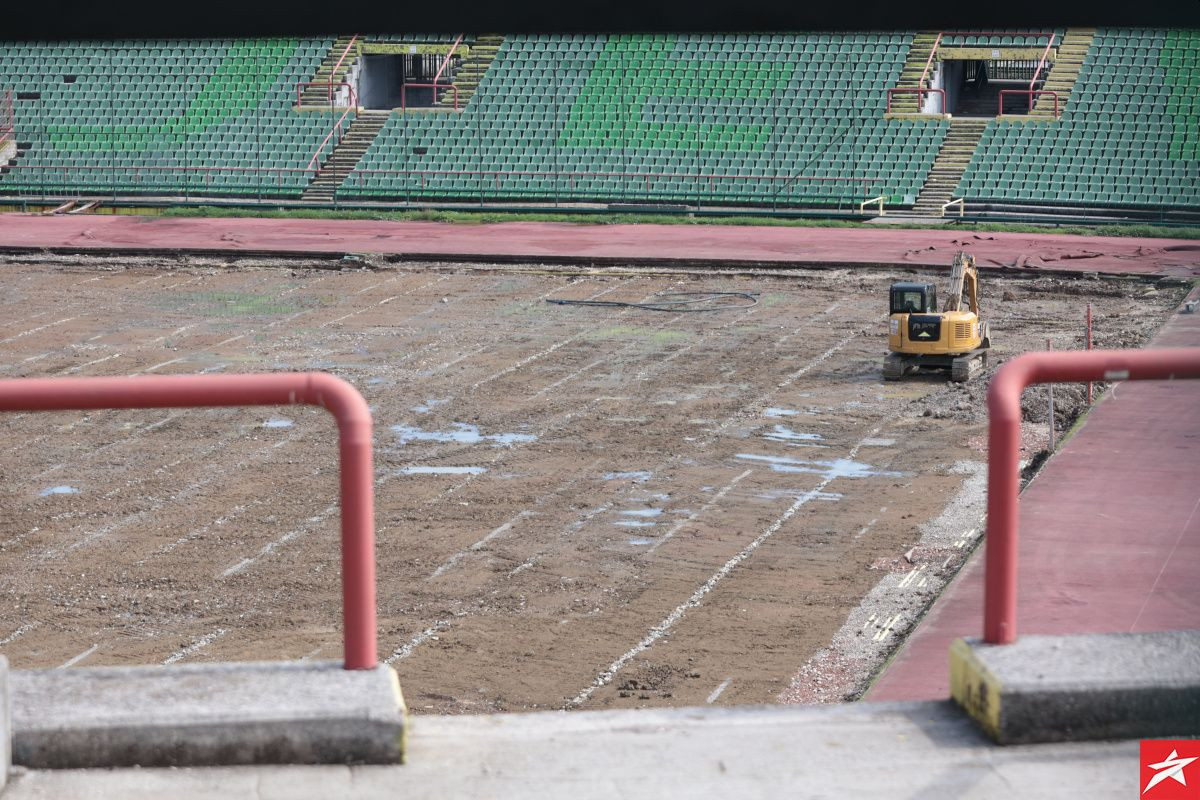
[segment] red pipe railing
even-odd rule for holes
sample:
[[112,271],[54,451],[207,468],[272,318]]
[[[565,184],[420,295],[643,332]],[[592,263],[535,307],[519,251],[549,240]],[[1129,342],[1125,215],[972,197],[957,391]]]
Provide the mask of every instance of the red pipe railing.
[[0,411],[39,411],[306,404],[325,408],[336,418],[339,430],[344,669],[373,669],[377,664],[373,503],[372,420],[366,401],[349,383],[326,373],[278,373],[271,374],[0,379]]
[[[1038,33],[1003,31],[999,32],[991,31],[941,31],[936,37],[924,69],[915,89],[924,89],[931,67],[944,36],[948,35],[957,37],[970,36],[1015,36],[1037,38],[1048,37],[1048,42],[1031,80],[1029,90],[1033,91],[1038,76],[1048,57],[1053,45],[1055,36],[1053,32],[1042,32]],[[888,110],[890,113],[891,97],[891,92],[900,90],[888,89]],[[945,98],[943,94],[943,101],[942,112],[945,113]],[[913,88],[906,88],[905,91],[913,91]],[[1032,97],[1030,107],[1032,110]]]
[[1034,97],[1038,95],[1051,95],[1054,99],[1054,114],[1055,118],[1060,118],[1059,100],[1059,96],[1056,91],[1048,90],[1029,90],[1003,89],[999,91],[998,100],[998,115],[1004,115],[1004,96],[1010,94],[1028,95],[1030,99],[1029,106],[1029,112],[1033,110]]
[[[566,179],[572,190],[578,180],[594,178],[636,179],[644,183],[648,190],[656,179],[706,182],[710,191],[714,191],[718,182],[768,183],[771,196],[779,196],[793,182],[816,184],[840,184],[859,187],[859,193],[843,196],[859,198],[892,192],[877,177],[865,177],[782,175],[747,176],[712,173],[589,172],[519,171],[491,170],[397,170],[355,169],[346,179],[342,187],[348,187],[357,182],[358,188],[363,189],[368,175],[420,177],[422,189],[436,177],[467,177],[490,178],[499,189],[503,178],[541,177]],[[311,168],[214,167],[208,166],[141,166],[115,168],[132,173],[132,183],[142,183],[142,174],[150,175],[175,174],[187,177],[195,173],[204,176],[204,186],[196,189],[212,190],[211,176],[225,174],[252,176],[274,174],[276,187],[283,191],[283,176],[290,174],[299,174],[311,177],[320,173],[320,169]],[[28,170],[61,175],[61,185],[78,188],[80,182],[69,180],[71,174],[83,171],[114,171],[113,167],[102,165],[67,167],[55,165],[18,165],[10,168],[13,172]],[[152,182],[148,186],[158,185]]]
[[939,88],[904,87],[902,88],[891,88],[887,89],[887,99],[886,112],[890,114],[892,107],[892,99],[893,93],[918,93],[917,113],[921,113],[922,95],[927,94],[936,93],[941,95],[941,111],[937,113],[946,113],[946,94],[944,90]]
[[446,57],[442,62],[434,77],[432,82],[436,84],[446,68],[449,64],[457,48],[461,42],[463,37],[463,33],[459,33]]
[[[916,88],[926,88],[927,77],[934,59],[936,53],[944,36],[944,32],[939,32],[932,47],[924,69]],[[943,95],[943,113],[945,112],[944,99]]]
[[433,102],[436,103],[438,98],[437,89],[449,89],[453,90],[454,102],[454,109],[459,111],[459,94],[458,87],[454,84],[420,83],[406,83],[401,85],[402,111],[406,109],[406,90],[409,88],[431,88],[434,90],[433,95]]
[[984,641],[993,644],[1009,644],[1016,640],[1018,532],[1019,450],[1021,431],[1021,392],[1028,386],[1041,383],[1101,381],[1200,379],[1200,347],[1144,350],[1105,350],[1027,353],[1010,361],[997,370],[988,389],[989,434],[988,439],[988,478],[984,616]]
[[14,118],[12,90],[5,90],[0,96],[0,145],[3,145],[8,139],[13,138],[14,126]]
[[307,169],[313,169],[319,166],[319,160],[323,155],[326,146],[336,134],[340,143],[341,134],[343,130],[343,124],[345,120],[352,112],[357,113],[358,101],[354,88],[348,83],[341,83],[340,86],[344,86],[348,89],[350,104],[332,126],[330,131],[318,146],[308,164]]

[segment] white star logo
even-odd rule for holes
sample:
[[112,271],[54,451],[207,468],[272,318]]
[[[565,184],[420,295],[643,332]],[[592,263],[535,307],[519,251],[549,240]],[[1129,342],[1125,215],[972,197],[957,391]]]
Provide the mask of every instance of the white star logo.
[[1185,786],[1187,785],[1183,770],[1188,765],[1195,761],[1200,757],[1178,758],[1177,750],[1173,749],[1167,759],[1161,762],[1147,765],[1151,770],[1163,770],[1152,777],[1143,791],[1143,795],[1165,779],[1170,778]]

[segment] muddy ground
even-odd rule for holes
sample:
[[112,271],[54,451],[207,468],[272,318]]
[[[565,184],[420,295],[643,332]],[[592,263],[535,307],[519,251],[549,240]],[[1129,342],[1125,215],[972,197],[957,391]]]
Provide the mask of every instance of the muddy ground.
[[[911,569],[908,554],[931,524],[967,527],[968,522],[944,513],[983,459],[985,376],[964,388],[932,375],[889,384],[880,380],[889,281],[941,276],[921,272],[801,271],[771,275],[605,272],[588,274],[436,264],[330,270],[327,263],[13,256],[1,263],[0,377],[327,370],[358,386],[375,413],[380,647],[416,713],[774,702],[886,574]],[[341,644],[334,424],[322,410],[293,408],[10,414],[0,416],[0,649],[17,668],[229,660],[339,658]],[[982,290],[996,345],[992,366],[1027,349],[1080,347],[1085,304],[1092,303],[1098,346],[1135,346],[1148,338],[1183,294],[1179,287],[1121,280],[987,277]],[[546,299],[644,300],[671,290],[757,292],[753,307],[688,314],[549,304]],[[904,634],[880,613],[859,671],[870,671]],[[1030,391],[1027,457],[1045,445],[1044,395]],[[1063,391],[1061,428],[1079,408],[1078,392]],[[937,574],[944,581],[970,549],[959,545]]]

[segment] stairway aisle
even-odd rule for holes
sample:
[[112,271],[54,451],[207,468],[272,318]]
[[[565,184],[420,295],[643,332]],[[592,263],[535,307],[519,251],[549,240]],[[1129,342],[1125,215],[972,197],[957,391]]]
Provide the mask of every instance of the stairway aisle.
[[[1091,46],[1096,32],[1096,28],[1068,28],[1064,37],[1057,51],[1057,56],[1046,79],[1044,88],[1057,93],[1060,113],[1065,110],[1087,53]],[[1034,114],[1054,116],[1054,97],[1047,95],[1037,97],[1034,109]]]
[[[359,48],[352,49],[339,66],[338,62],[343,56],[353,37],[349,36],[339,36],[323,59],[316,72],[309,80],[312,83],[328,84],[342,81],[354,62],[358,58]],[[329,107],[329,86],[307,86],[301,91],[300,107],[323,106]],[[333,69],[337,66],[336,74]]]
[[[928,60],[938,33],[930,31],[920,31],[915,34],[899,79],[895,88],[904,88],[913,89],[918,88],[918,84],[928,62]],[[918,113],[920,109],[917,92],[893,94],[891,108],[893,113]]]
[[[469,55],[455,73],[453,84],[458,90],[458,106],[460,110],[467,106],[491,64],[504,37],[498,34],[480,34],[470,46]],[[454,108],[455,93],[447,90],[439,99],[435,106],[443,108]]]
[[386,110],[364,110],[359,112],[338,145],[334,148],[316,176],[302,194],[302,200],[316,202],[332,202],[342,183],[353,170],[386,123],[391,112]]
[[973,119],[953,118],[949,130],[944,140],[913,208],[914,213],[923,216],[942,216],[942,205],[951,200],[965,170],[977,148],[988,123],[987,119]]

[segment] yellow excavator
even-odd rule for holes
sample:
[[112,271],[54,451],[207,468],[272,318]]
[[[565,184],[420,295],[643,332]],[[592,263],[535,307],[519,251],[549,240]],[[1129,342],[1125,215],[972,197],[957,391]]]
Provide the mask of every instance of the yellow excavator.
[[972,256],[960,250],[954,258],[947,302],[939,313],[937,305],[936,288],[932,283],[894,282],[890,289],[889,352],[884,360],[883,373],[884,380],[896,380],[925,368],[949,369],[951,381],[963,382],[985,367],[991,342],[988,324],[979,318],[978,273]]

